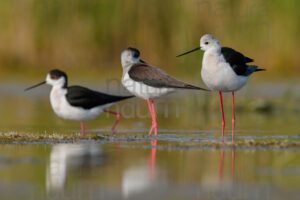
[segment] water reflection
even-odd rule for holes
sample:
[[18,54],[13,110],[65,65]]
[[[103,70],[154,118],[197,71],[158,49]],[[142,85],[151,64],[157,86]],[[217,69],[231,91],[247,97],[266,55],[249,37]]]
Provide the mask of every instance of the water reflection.
[[[219,176],[219,180],[221,186],[223,182],[224,163],[225,155],[225,151],[223,148],[221,151],[220,163]],[[233,185],[235,177],[235,175],[234,177],[235,167],[235,149],[234,149],[232,150],[231,151],[231,181]]]
[[137,194],[135,195],[140,194],[151,190],[157,183],[162,182],[162,177],[158,177],[155,166],[157,145],[157,140],[152,140],[151,142],[150,140],[151,150],[149,156],[148,163],[148,167],[143,161],[143,164],[132,166],[125,170],[123,174],[122,183],[122,191],[123,197],[127,199],[132,195]]
[[219,179],[221,185],[223,181],[223,176],[224,164],[224,160],[225,150],[224,149],[222,150],[221,151],[220,166],[219,175]]
[[149,178],[153,180],[155,175],[155,166],[156,154],[157,140],[154,140],[150,142],[151,146],[151,151],[149,157],[148,165],[149,173]]
[[89,170],[90,167],[101,166],[104,161],[104,155],[102,150],[99,145],[93,144],[57,144],[52,147],[50,155],[50,159],[46,174],[46,187],[47,193],[54,193],[61,192],[64,190],[68,172],[71,171],[83,169],[82,173]]
[[234,176],[235,178],[234,174],[235,170],[234,172],[235,166],[235,150],[232,150],[232,183],[234,183]]
[[[114,143],[97,145],[85,144],[65,145],[67,144],[51,145],[2,145],[0,157],[1,164],[0,173],[1,178],[0,185],[1,197],[8,199],[100,199],[211,199],[283,199],[297,199],[299,195],[299,162],[300,151],[244,150],[240,149],[236,152],[230,149],[210,150],[186,149],[182,150],[179,145],[175,148],[169,147],[170,143],[163,141],[148,141],[135,143],[129,142]],[[41,183],[46,183],[47,187],[41,188]],[[46,161],[44,155],[49,155]],[[105,157],[101,149],[104,149]]]

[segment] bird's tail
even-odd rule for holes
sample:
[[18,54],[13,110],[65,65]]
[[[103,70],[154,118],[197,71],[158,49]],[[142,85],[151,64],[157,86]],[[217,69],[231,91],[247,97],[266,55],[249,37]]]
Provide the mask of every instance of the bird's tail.
[[132,95],[128,96],[114,96],[116,97],[116,101],[126,100],[125,99],[136,97]]
[[259,71],[265,71],[265,69],[261,69],[257,67],[259,66],[253,65],[248,65],[248,68],[246,74],[247,75],[249,76],[250,75],[254,72]]
[[195,86],[187,84],[184,86],[179,88],[182,89],[191,89],[198,90],[209,91],[211,90],[209,90]]
[[126,99],[136,97],[131,95],[132,96],[119,96],[111,95],[107,95],[107,97],[106,97],[110,103],[113,103],[124,100]]

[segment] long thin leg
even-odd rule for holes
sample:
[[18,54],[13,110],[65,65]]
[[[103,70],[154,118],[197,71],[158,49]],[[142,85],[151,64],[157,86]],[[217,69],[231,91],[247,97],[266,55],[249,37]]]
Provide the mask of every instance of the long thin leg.
[[121,113],[117,112],[110,111],[108,110],[104,110],[104,112],[106,112],[110,114],[116,115],[116,120],[113,126],[112,127],[111,131],[112,129],[112,131],[115,130],[116,127],[118,123],[122,116]]
[[233,111],[232,126],[232,142],[234,142],[234,137],[235,123],[235,117],[234,102],[234,92],[232,92],[232,102],[233,110],[231,111]]
[[149,99],[147,99],[147,102],[150,113],[150,114],[152,118],[153,113],[151,104],[151,100]]
[[156,120],[155,107],[154,102],[155,101],[151,100],[152,112],[153,118],[153,122],[152,126],[154,126],[155,136],[157,135],[157,124]]
[[81,136],[84,136],[85,134],[85,129],[84,122],[80,122],[81,126]]
[[148,107],[151,115],[152,121],[152,123],[151,128],[148,135],[150,136],[152,133],[154,127],[153,126],[153,113],[152,106],[150,100],[151,99],[147,99]]
[[224,114],[223,107],[222,94],[220,90],[219,93],[219,97],[221,110],[222,118],[222,137],[224,137],[225,122]]

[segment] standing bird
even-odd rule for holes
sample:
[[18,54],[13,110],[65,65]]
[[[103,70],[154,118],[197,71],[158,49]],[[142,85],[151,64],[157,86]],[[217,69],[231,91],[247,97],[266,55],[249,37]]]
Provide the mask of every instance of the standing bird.
[[149,134],[151,136],[153,129],[156,137],[157,133],[157,125],[155,113],[154,103],[153,99],[161,97],[174,91],[178,89],[184,89],[207,90],[202,88],[191,85],[183,82],[171,76],[161,69],[154,66],[148,64],[140,59],[140,53],[137,49],[129,47],[121,53],[121,63],[123,68],[122,83],[126,89],[134,95],[143,99],[147,100],[150,112],[152,119],[152,125]]
[[207,87],[214,91],[219,91],[219,95],[222,118],[222,136],[224,136],[225,121],[224,116],[223,106],[222,99],[222,92],[232,92],[232,104],[233,108],[232,129],[232,142],[234,138],[235,119],[234,104],[234,92],[240,89],[247,83],[248,79],[253,72],[259,71],[263,71],[266,69],[259,69],[258,66],[252,65],[247,65],[247,63],[255,61],[252,59],[247,57],[231,48],[227,47],[221,47],[219,40],[212,35],[207,34],[202,36],[200,40],[200,46],[192,50],[182,54],[181,54],[176,57],[182,56],[187,54],[201,49],[201,50],[205,51],[202,63],[202,67],[201,74],[203,80]]
[[133,97],[134,96],[116,96],[98,92],[89,89],[84,87],[78,86],[68,86],[68,79],[66,73],[57,69],[55,69],[50,71],[47,75],[46,80],[40,83],[25,89],[25,91],[29,90],[44,84],[48,84],[52,86],[52,89],[50,95],[50,102],[53,109],[56,114],[63,119],[80,121],[81,125],[81,135],[84,136],[85,130],[84,123],[85,121],[95,119],[100,113],[105,112],[116,115],[117,118],[112,128],[113,131],[121,118],[121,113],[105,110],[115,102],[119,101]]

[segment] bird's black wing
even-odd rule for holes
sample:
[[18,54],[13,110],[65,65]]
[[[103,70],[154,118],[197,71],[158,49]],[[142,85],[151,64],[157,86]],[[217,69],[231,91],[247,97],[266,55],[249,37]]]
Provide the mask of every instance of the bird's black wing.
[[90,89],[79,86],[71,86],[67,88],[67,89],[66,99],[72,106],[81,107],[85,109],[90,109],[98,106],[116,102],[125,99],[133,97],[134,96],[116,96],[103,93],[91,90]]
[[227,47],[222,47],[221,50],[222,55],[223,55],[227,62],[229,62],[231,64],[244,64],[255,61],[253,59],[245,56],[241,53],[231,48]]
[[221,52],[223,56],[227,63],[229,63],[232,68],[237,75],[247,76],[248,75],[247,70],[248,72],[248,68],[247,63],[251,62],[255,61],[254,60],[245,56],[241,53],[231,48],[227,47],[222,47],[221,50]]

